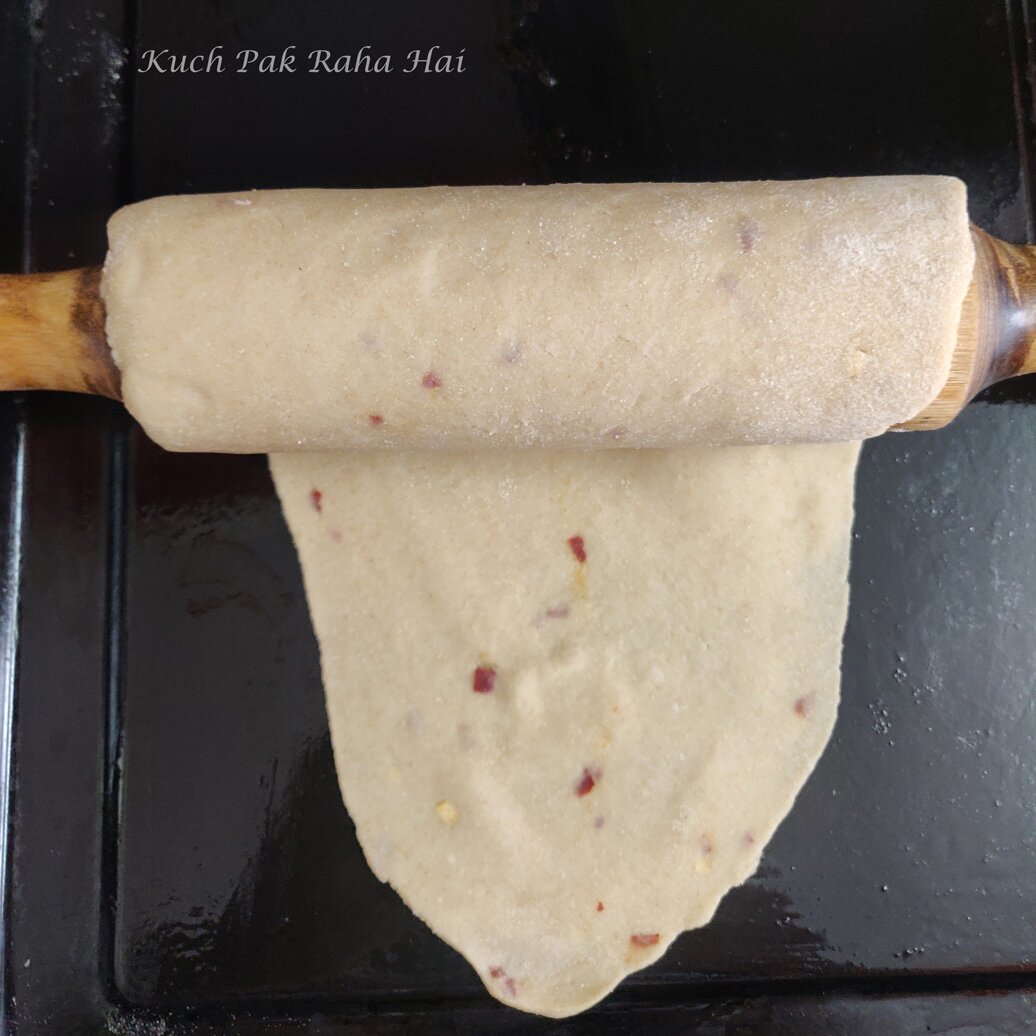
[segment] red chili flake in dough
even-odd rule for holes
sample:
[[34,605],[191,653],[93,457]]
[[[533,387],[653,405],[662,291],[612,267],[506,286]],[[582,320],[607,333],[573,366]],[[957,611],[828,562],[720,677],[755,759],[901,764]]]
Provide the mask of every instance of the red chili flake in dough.
[[323,494],[319,489],[315,488],[310,491],[310,500],[313,507],[318,513],[322,513],[322,504]]
[[496,676],[496,669],[491,666],[479,666],[473,671],[472,686],[473,691],[480,693],[486,693],[490,692],[494,689]]
[[594,789],[596,782],[600,777],[600,771],[584,767],[582,775],[576,786],[575,791],[577,796],[582,797],[588,794]]
[[516,996],[516,983],[506,972],[502,967],[495,966],[490,968],[490,976],[494,979],[501,980],[508,995],[512,997]]
[[700,844],[703,854],[710,855],[713,851],[713,847],[710,836],[707,835],[703,835],[700,840]]
[[738,226],[738,235],[741,252],[744,254],[751,252],[755,246],[761,234],[761,229],[759,225],[756,221],[746,217],[742,217],[739,221]]
[[332,541],[336,543],[341,543],[343,538],[341,531],[335,528],[331,529],[329,534]]
[[558,620],[567,618],[570,614],[570,607],[567,605],[559,605],[547,609],[546,611],[538,615],[533,619],[532,624],[537,629],[541,628],[546,621],[551,620]]
[[384,417],[380,414],[369,414],[369,422],[372,426],[376,427],[382,425],[384,422]]
[[439,389],[442,385],[442,379],[435,373],[429,370],[422,378],[421,385],[427,389]]
[[658,933],[637,933],[630,936],[630,941],[634,946],[641,947],[649,947],[655,945],[659,942],[660,937]]
[[605,822],[605,817],[600,815],[594,818],[593,826],[596,830],[600,830],[604,826]]
[[749,847],[755,844],[755,837],[752,832],[747,832],[743,835],[742,842],[745,847]]
[[582,564],[586,562],[587,556],[583,537],[578,534],[567,539],[567,543],[578,562]]
[[807,696],[802,696],[797,699],[794,704],[794,713],[804,719],[808,714],[810,709],[810,703]]
[[601,913],[604,909],[604,905],[602,901],[598,901],[596,905],[596,911]]

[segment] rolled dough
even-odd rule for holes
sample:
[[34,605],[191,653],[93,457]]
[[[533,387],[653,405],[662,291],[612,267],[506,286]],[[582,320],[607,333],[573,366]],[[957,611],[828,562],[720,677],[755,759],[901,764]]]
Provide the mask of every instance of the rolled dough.
[[332,739],[343,796],[374,874],[394,887],[419,917],[470,961],[492,995],[522,1010],[558,1017],[582,1010],[606,995],[625,975],[656,960],[680,931],[707,923],[725,892],[748,877],[826,743],[836,713],[857,444],[640,451],[274,455],[270,467],[297,547],[321,655]]
[[124,401],[152,438],[169,449],[238,452],[383,448],[602,447],[849,440],[871,436],[918,413],[936,396],[946,379],[973,259],[963,183],[942,176],[726,184],[651,184],[264,192],[155,199],[121,209],[109,223],[110,250],[102,282],[109,340],[122,375]]
[[[439,934],[469,959],[493,995],[524,1010],[562,1017],[594,1004],[628,973],[654,961],[681,930],[706,923],[724,892],[747,877],[822,749],[836,713],[856,441],[919,413],[945,383],[973,260],[963,184],[947,177],[895,177],[790,183],[589,185],[353,191],[288,191],[155,199],[116,212],[102,285],[109,334],[127,405],[155,440],[172,450],[272,451],[271,468],[298,548],[321,654],[334,749],[344,797],[370,865]],[[824,444],[704,449],[700,444],[769,443]]]

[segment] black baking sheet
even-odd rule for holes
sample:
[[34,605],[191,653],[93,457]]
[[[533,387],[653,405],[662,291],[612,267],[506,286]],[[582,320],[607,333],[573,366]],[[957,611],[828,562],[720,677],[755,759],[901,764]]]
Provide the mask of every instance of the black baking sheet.
[[[632,978],[601,1008],[565,1024],[527,1018],[491,1002],[461,958],[432,936],[366,868],[336,788],[313,642],[296,562],[262,457],[176,456],[153,447],[114,404],[56,396],[3,400],[4,560],[5,655],[18,657],[7,700],[12,720],[6,854],[5,999],[9,1027],[23,1033],[534,1032],[750,1032],[1021,1031],[1035,1015],[1036,894],[1036,411],[1022,382],[935,435],[889,435],[866,446],[860,469],[841,713],[831,746],[748,884],[728,895],[710,927],[684,935],[658,965]],[[256,187],[783,177],[906,172],[950,172],[967,180],[975,222],[1011,241],[1030,235],[1030,52],[1022,2],[698,3],[376,2],[341,4],[212,1],[48,3],[4,14],[4,257],[7,267],[59,268],[103,257],[103,220],[118,203],[162,193]],[[134,74],[146,51],[280,50],[355,52],[365,43],[403,64],[410,49],[465,52],[464,74]]]

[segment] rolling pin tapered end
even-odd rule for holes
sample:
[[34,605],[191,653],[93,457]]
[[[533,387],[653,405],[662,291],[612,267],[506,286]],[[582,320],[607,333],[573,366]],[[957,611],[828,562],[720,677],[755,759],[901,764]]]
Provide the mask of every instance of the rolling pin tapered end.
[[120,374],[111,354],[105,332],[105,310],[100,291],[101,268],[94,266],[59,272],[24,275],[0,275],[0,391],[42,389],[99,395],[121,400]]
[[949,377],[940,393],[920,414],[896,427],[900,430],[936,429],[947,425],[982,390],[996,383],[1036,371],[1036,247],[1008,244],[973,226],[972,233],[976,254],[973,276],[963,303]]

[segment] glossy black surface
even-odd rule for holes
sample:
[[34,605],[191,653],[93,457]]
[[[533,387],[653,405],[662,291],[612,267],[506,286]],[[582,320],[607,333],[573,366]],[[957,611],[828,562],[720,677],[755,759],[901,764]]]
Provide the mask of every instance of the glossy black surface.
[[[529,1032],[1020,1032],[1036,1018],[1036,894],[1036,411],[1023,381],[974,406],[944,433],[889,436],[867,445],[861,462],[841,714],[832,744],[749,884],[730,893],[710,927],[684,935],[659,965],[630,979],[603,1007],[565,1024],[527,1018],[492,1003],[461,959],[431,935],[365,866],[336,788],[313,643],[298,568],[262,459],[164,454],[105,402],[37,397],[0,413],[5,474],[15,471],[22,428],[25,478],[7,498],[6,557],[20,577],[20,642],[14,716],[5,972],[9,1021],[22,1033]],[[12,109],[26,102],[3,153],[30,159],[3,182],[5,213],[28,211],[28,261],[40,268],[92,261],[104,253],[103,219],[118,202],[168,192],[268,186],[767,177],[889,172],[952,172],[968,181],[974,220],[1007,240],[1025,240],[1030,223],[1030,57],[1022,3],[931,0],[859,3],[498,2],[317,4],[189,2],[122,6],[112,2],[42,5],[9,36]],[[463,76],[122,75],[120,49],[162,48],[354,51],[366,42],[401,58],[413,47],[466,48]]]

